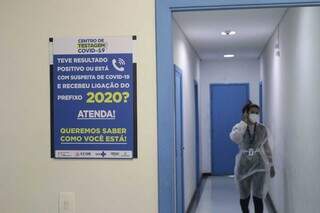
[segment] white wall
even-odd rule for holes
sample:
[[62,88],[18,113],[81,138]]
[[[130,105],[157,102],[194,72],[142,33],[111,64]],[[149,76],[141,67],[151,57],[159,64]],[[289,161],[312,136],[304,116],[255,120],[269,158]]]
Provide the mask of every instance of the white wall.
[[195,155],[195,117],[194,84],[194,80],[197,79],[199,66],[199,59],[195,51],[190,44],[187,39],[183,32],[175,21],[173,21],[173,40],[174,58],[174,62],[182,71],[182,79],[183,101],[183,141],[185,149],[184,150],[184,178],[185,200],[185,208],[187,208],[192,198],[194,192],[196,188],[196,173],[195,164],[196,160]]
[[210,105],[210,84],[217,83],[249,83],[250,89],[250,99],[255,103],[259,104],[259,85],[260,79],[259,64],[259,60],[255,59],[239,60],[231,60],[224,61],[202,61],[200,65],[200,113],[200,132],[202,156],[201,162],[202,162],[201,168],[203,173],[211,173],[211,129],[210,112],[211,114]]
[[284,204],[284,173],[279,171],[284,171],[284,152],[284,143],[278,141],[284,141],[283,134],[280,133],[285,132],[283,128],[286,117],[284,117],[285,110],[288,106],[287,97],[285,96],[283,87],[285,82],[284,77],[284,72],[281,72],[280,65],[280,57],[276,56],[275,47],[276,43],[278,43],[278,30],[276,30],[265,49],[261,58],[261,66],[263,86],[263,100],[264,122],[270,130],[271,135],[271,139],[269,142],[272,148],[273,153],[273,157],[274,163],[276,167],[277,173],[276,177],[272,180],[273,188],[278,191],[272,194],[273,199],[277,208],[279,212],[283,212]]
[[[157,212],[158,199],[157,182],[156,101],[155,35],[154,1],[144,0],[137,1],[125,0],[62,1],[38,0],[23,1],[13,0],[3,0],[0,6],[0,62],[1,66],[0,93],[1,100],[0,109],[0,213],[58,213],[58,192],[76,192],[76,213],[100,213],[113,212],[152,213]],[[138,144],[139,158],[135,160],[55,160],[50,158],[50,110],[48,37],[98,35],[106,36],[129,35],[136,34],[138,38],[137,44],[138,80]]]
[[264,91],[265,103],[265,116],[267,125],[271,128],[274,140],[272,145],[273,149],[277,174],[276,178],[271,182],[272,188],[272,196],[279,213],[284,213],[319,212],[319,207],[320,187],[319,183],[320,167],[320,144],[318,139],[320,130],[319,113],[320,115],[320,98],[319,94],[320,88],[320,74],[319,70],[320,64],[320,27],[319,23],[320,17],[320,8],[293,8],[289,10],[280,24],[280,32],[279,36],[281,56],[279,57],[275,56],[273,50],[278,37],[276,32],[264,52],[261,59],[265,87]]

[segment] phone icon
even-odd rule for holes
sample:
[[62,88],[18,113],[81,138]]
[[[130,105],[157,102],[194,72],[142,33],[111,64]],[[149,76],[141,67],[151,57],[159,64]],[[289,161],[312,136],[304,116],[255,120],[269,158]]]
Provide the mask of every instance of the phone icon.
[[118,58],[118,61],[117,59],[113,59],[112,62],[113,67],[118,71],[122,72],[124,71],[124,67],[126,63],[125,62],[122,58]]

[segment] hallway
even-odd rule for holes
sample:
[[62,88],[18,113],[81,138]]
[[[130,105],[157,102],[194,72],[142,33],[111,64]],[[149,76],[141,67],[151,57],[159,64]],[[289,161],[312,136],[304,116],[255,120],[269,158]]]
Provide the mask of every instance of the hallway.
[[[199,202],[195,203],[190,213],[241,213],[238,199],[238,192],[235,185],[233,178],[227,177],[216,177],[210,176],[204,180],[204,185],[201,192]],[[251,205],[251,212],[254,212],[252,202]],[[265,213],[270,213],[265,206]]]
[[[274,177],[270,181],[268,201],[277,212],[285,213],[318,212],[318,200],[320,188],[316,185],[319,175],[316,171],[320,171],[319,165],[313,163],[319,160],[319,144],[315,139],[320,128],[318,119],[320,100],[318,96],[320,75],[318,71],[320,51],[319,45],[320,25],[320,7],[289,7],[288,8],[197,11],[174,12],[172,21],[173,41],[173,59],[175,66],[179,67],[182,81],[181,98],[177,98],[183,107],[180,131],[183,146],[177,148],[184,160],[182,164],[184,170],[183,177],[177,180],[184,184],[183,192],[184,202],[177,203],[178,209],[188,209],[193,200],[194,192],[199,191],[197,183],[201,174],[229,175],[233,173],[235,157],[239,147],[230,140],[229,134],[234,125],[244,118],[242,108],[247,100],[260,106],[258,122],[262,123],[268,130],[268,142],[272,155],[272,164],[276,172]],[[198,213],[216,212],[220,213],[233,212],[240,212],[238,194],[232,178],[211,177],[206,179],[196,210],[190,211]],[[241,94],[236,94],[240,89],[231,89],[236,86],[247,85]],[[305,174],[309,174],[308,182],[305,182]],[[228,88],[219,90],[215,88]],[[182,197],[181,192],[177,197]]]

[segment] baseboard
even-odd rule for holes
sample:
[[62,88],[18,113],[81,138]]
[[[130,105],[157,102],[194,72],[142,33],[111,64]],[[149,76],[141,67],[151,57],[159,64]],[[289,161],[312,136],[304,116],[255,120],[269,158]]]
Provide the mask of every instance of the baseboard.
[[266,203],[268,209],[270,212],[271,213],[277,213],[277,210],[276,209],[273,201],[272,198],[268,192],[265,200],[265,204]]

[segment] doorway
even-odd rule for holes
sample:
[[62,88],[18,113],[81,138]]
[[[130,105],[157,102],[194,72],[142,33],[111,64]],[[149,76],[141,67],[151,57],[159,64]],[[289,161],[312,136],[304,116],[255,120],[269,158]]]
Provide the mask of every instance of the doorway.
[[[198,144],[194,137],[197,133],[197,127],[192,125],[197,114],[192,114],[198,110],[191,107],[198,104],[197,94],[200,99],[201,145],[201,151],[200,155],[202,159],[201,172],[211,174],[210,179],[214,176],[220,176],[233,175],[235,163],[235,156],[238,152],[238,146],[229,139],[229,134],[233,126],[242,119],[242,107],[247,103],[249,99],[255,103],[259,103],[260,62],[258,58],[260,53],[285,12],[285,8],[271,9],[264,9],[212,11],[182,12],[177,12],[173,14],[174,21],[173,26],[173,39],[174,63],[183,68],[183,84],[184,92],[183,96],[184,114],[184,143],[186,147],[184,151],[185,181],[185,208],[187,209],[191,202],[191,197],[197,187],[196,181],[197,177],[194,172],[197,168],[197,152]],[[237,193],[232,180],[227,179],[226,183],[232,191],[236,198]],[[226,28],[234,30],[236,35],[224,36]],[[199,82],[199,94],[195,89],[193,94],[192,87],[195,81]],[[224,58],[224,52],[234,53],[234,57]],[[222,188],[214,183],[214,187]],[[218,212],[222,209],[213,209]],[[238,203],[234,199],[232,203]],[[260,22],[264,22],[263,27]],[[218,183],[223,184],[223,180]]]
[[233,175],[234,171],[235,161],[234,162],[235,157],[238,152],[238,146],[231,141],[229,137],[230,130],[232,129],[233,125],[241,120],[241,108],[246,104],[249,99],[249,84],[213,84],[210,86],[211,120],[211,145],[212,173],[214,176]]

